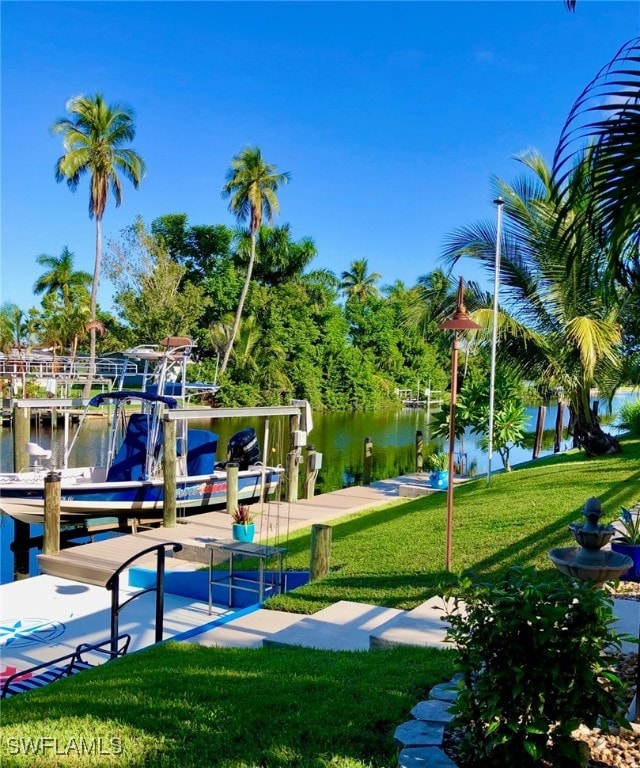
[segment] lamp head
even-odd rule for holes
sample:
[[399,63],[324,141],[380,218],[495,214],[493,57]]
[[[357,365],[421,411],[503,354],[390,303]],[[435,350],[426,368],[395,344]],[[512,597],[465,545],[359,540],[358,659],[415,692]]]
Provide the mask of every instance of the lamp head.
[[464,282],[462,277],[460,277],[457,300],[457,305],[453,315],[450,319],[445,321],[437,326],[441,330],[452,330],[456,331],[469,330],[478,330],[482,327],[473,321],[469,316],[466,308],[464,304]]

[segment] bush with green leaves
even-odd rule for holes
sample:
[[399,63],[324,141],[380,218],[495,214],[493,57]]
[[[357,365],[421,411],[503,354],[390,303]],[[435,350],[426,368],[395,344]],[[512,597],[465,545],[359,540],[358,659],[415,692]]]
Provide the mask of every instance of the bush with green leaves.
[[613,670],[611,652],[620,648],[620,639],[613,629],[612,601],[603,590],[588,583],[553,575],[543,575],[530,568],[514,567],[497,583],[474,583],[467,576],[444,592],[450,600],[447,618],[451,625],[449,636],[458,649],[457,668],[463,675],[464,685],[452,710],[455,714],[454,724],[465,730],[460,752],[463,765],[486,768],[527,768],[531,766],[585,766],[588,759],[584,747],[570,735],[580,724],[607,729],[610,720],[624,725],[621,695],[625,686]]
[[618,412],[616,422],[622,427],[628,430],[635,436],[640,435],[640,399],[624,402]]

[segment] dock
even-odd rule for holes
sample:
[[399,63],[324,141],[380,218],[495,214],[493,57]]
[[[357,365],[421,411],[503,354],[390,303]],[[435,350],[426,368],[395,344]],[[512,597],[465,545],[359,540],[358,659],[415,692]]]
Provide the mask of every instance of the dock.
[[[66,549],[55,555],[38,555],[40,571],[45,574],[100,586],[104,586],[112,574],[122,563],[154,544],[171,541],[182,544],[182,551],[167,560],[167,567],[184,567],[185,561],[201,565],[209,563],[209,555],[206,544],[230,537],[230,517],[225,511],[211,511],[180,518],[176,526],[169,528],[160,526]],[[410,497],[438,491],[429,487],[427,473],[418,473],[375,483],[365,487],[355,486],[316,496],[312,499],[294,502],[272,501],[264,503],[262,513],[256,517],[257,539],[264,541],[283,540],[288,533],[319,523],[326,523],[335,518],[403,501]],[[144,566],[146,561],[142,557],[137,564]],[[150,556],[148,563],[155,561],[155,556]]]

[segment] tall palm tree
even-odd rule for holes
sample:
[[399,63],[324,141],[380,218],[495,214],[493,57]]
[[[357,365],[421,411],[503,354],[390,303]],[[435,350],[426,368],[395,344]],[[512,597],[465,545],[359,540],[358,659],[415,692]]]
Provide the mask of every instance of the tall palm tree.
[[225,373],[240,323],[245,302],[252,276],[256,253],[256,238],[265,217],[270,224],[279,210],[277,192],[280,185],[286,185],[291,177],[289,173],[277,173],[274,165],[264,162],[259,147],[247,147],[234,156],[226,176],[226,182],[222,191],[222,198],[229,198],[229,209],[241,223],[249,220],[250,242],[250,256],[245,279],[239,300],[230,339],[225,351],[220,370],[220,376]]
[[368,259],[353,260],[350,265],[350,271],[344,271],[341,275],[341,279],[340,288],[343,294],[349,298],[353,298],[358,301],[362,301],[379,295],[379,291],[375,284],[383,277],[377,272],[368,273]]
[[55,121],[51,129],[53,133],[62,135],[65,153],[58,159],[55,169],[56,182],[65,181],[72,192],[76,190],[82,177],[88,173],[90,177],[89,214],[96,221],[96,237],[95,260],[90,302],[91,320],[89,376],[85,386],[84,397],[89,395],[95,368],[96,341],[97,295],[101,267],[102,241],[101,225],[109,194],[110,186],[117,208],[122,202],[122,185],[120,174],[127,178],[137,189],[145,173],[145,165],[142,157],[126,145],[135,138],[134,112],[130,107],[119,103],[107,105],[100,93],[93,96],[81,95],[70,99],[66,105],[67,116]]
[[92,277],[88,272],[74,270],[74,255],[65,245],[59,257],[42,254],[36,258],[37,263],[48,270],[40,276],[34,285],[33,289],[36,294],[55,295],[60,299],[65,309],[69,306],[76,291],[81,290],[88,290],[92,282]]
[[[590,389],[615,380],[615,372],[621,365],[622,348],[618,314],[620,306],[619,296],[606,290],[601,275],[606,263],[606,256],[587,219],[579,216],[580,211],[566,211],[563,198],[558,198],[549,168],[537,153],[527,153],[519,158],[535,178],[524,177],[511,186],[500,180],[495,181],[495,192],[504,199],[505,225],[501,244],[502,256],[500,275],[503,303],[528,330],[527,346],[522,355],[529,367],[537,363],[537,377],[551,388],[560,387],[569,403],[574,444],[584,448],[589,455],[619,451],[617,441],[600,429],[597,414],[590,404]],[[482,262],[490,273],[495,269],[495,227],[491,224],[481,223],[459,229],[450,239],[445,255],[452,263],[462,256],[469,256]],[[581,199],[585,200],[590,178],[579,165],[572,175],[571,183],[585,191]],[[579,237],[565,238],[565,231],[577,219],[583,224]]]

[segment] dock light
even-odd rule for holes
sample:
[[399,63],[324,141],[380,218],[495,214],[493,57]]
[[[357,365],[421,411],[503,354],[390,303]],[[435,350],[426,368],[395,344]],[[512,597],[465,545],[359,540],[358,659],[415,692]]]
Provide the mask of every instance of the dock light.
[[459,342],[459,335],[461,331],[478,330],[482,327],[469,318],[467,310],[464,304],[464,281],[460,276],[456,308],[452,317],[437,326],[441,330],[453,330],[452,349],[452,363],[449,432],[449,448],[448,461],[449,481],[447,487],[446,555],[445,564],[447,571],[451,571],[453,511],[454,465],[455,437],[455,413],[457,398],[457,377]]

